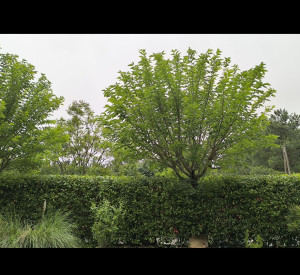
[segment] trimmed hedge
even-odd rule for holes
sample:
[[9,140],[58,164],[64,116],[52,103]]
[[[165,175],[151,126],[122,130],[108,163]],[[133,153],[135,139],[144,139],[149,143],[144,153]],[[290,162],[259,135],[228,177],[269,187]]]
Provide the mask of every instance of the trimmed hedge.
[[244,247],[244,240],[248,229],[250,239],[260,235],[264,241],[264,247],[290,246],[289,247],[297,246],[298,236],[288,231],[286,217],[291,206],[300,204],[300,175],[289,176],[285,175],[275,176],[232,176],[206,177],[200,180],[198,188],[194,189],[190,184],[176,181],[165,178],[142,178],[130,181],[126,184],[112,181],[108,184],[101,185],[100,195],[102,199],[106,199],[117,206],[120,199],[125,203],[126,212],[125,223],[121,228],[119,238],[127,243],[137,244],[154,243],[157,237],[168,242],[175,238],[179,241],[178,245],[186,246],[189,238],[194,235],[209,234],[209,247]]
[[250,238],[254,239],[257,235],[261,236],[264,242],[264,247],[296,247],[300,237],[288,231],[286,217],[291,206],[300,204],[300,179],[299,175],[274,175],[272,176],[251,176],[229,177],[207,178],[203,178],[199,190],[199,201],[202,205],[202,221],[210,221],[205,223],[204,229],[211,237],[211,242],[214,246],[237,247],[244,247],[245,230],[249,230]]
[[117,177],[67,176],[4,176],[0,177],[0,211],[14,205],[15,210],[26,219],[35,220],[40,218],[44,200],[56,208],[69,210],[77,227],[79,236],[91,242],[93,240],[91,228],[95,220],[91,208],[92,202],[99,206],[104,199],[117,207],[122,199],[126,215],[119,227],[118,238],[126,244],[131,245],[139,245],[156,244],[157,240],[167,243],[176,238],[179,246],[186,246],[190,235],[209,234],[209,247],[244,247],[244,241],[247,229],[249,233],[249,240],[259,235],[263,238],[264,246],[281,246],[296,247],[299,239],[295,234],[288,231],[285,218],[291,205],[300,205],[300,175],[244,176],[217,176],[205,177],[200,180],[198,187],[194,188],[189,184],[165,177]]

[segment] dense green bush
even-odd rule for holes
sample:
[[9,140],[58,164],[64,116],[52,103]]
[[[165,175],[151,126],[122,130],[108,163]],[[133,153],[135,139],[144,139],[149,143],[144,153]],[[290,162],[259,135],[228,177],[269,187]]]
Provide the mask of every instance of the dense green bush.
[[72,219],[76,223],[78,235],[84,240],[93,241],[92,226],[99,221],[92,208],[92,203],[98,210],[106,199],[112,208],[117,210],[122,200],[122,208],[125,213],[114,228],[114,239],[128,245],[162,245],[175,239],[178,246],[187,246],[189,237],[193,235],[208,234],[210,247],[244,247],[244,239],[248,229],[249,240],[255,239],[257,235],[261,236],[264,246],[286,246],[290,247],[297,246],[298,236],[288,230],[286,217],[291,206],[300,204],[300,175],[244,176],[213,176],[205,177],[200,180],[197,188],[192,188],[190,184],[179,181],[173,178],[160,176],[148,177],[100,177],[78,176],[8,176],[0,176],[0,210],[12,208],[26,220],[37,221],[40,217],[44,200],[55,208],[68,210]]
[[300,205],[293,205],[289,210],[289,212],[287,216],[286,217],[288,228],[290,232],[294,232],[298,234],[300,233]]
[[123,217],[125,216],[122,205],[122,200],[118,208],[111,205],[109,201],[105,200],[98,207],[93,204],[92,209],[95,214],[95,222],[92,228],[92,232],[95,239],[100,247],[108,247],[111,245],[119,245],[119,240],[118,235],[120,224],[122,224]]

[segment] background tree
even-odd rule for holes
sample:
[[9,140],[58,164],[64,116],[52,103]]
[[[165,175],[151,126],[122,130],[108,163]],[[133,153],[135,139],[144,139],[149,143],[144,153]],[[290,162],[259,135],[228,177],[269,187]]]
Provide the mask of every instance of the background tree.
[[60,125],[56,125],[48,129],[44,133],[45,139],[43,140],[47,141],[46,150],[39,154],[37,156],[35,164],[38,165],[38,169],[39,173],[46,174],[57,174],[61,172],[60,167],[56,167],[56,165],[53,165],[59,157],[63,157],[63,152],[64,148],[70,139],[69,135],[66,133],[65,128]]
[[189,178],[193,185],[211,167],[234,152],[241,152],[243,148],[249,148],[256,142],[262,144],[266,141],[270,141],[275,137],[260,135],[261,129],[265,128],[267,123],[267,114],[271,108],[264,108],[263,112],[258,112],[270,96],[274,95],[275,90],[268,88],[269,84],[262,82],[266,69],[263,63],[245,71],[240,71],[237,65],[230,66],[230,58],[220,58],[221,51],[217,50],[215,54],[210,49],[204,54],[196,55],[196,51],[189,49],[183,58],[177,50],[172,50],[171,59],[166,59],[164,52],[147,56],[145,50],[140,50],[140,60],[137,64],[131,63],[129,72],[119,72],[118,82],[103,91],[109,102],[103,115],[103,121],[106,126],[106,133],[112,141],[117,143],[122,147],[129,148],[138,158],[151,158],[156,160],[164,166],[172,169],[180,179]]
[[297,141],[299,137],[300,116],[294,113],[290,115],[288,114],[287,110],[283,109],[279,109],[274,111],[270,118],[271,123],[270,126],[270,131],[278,135],[279,136],[278,141],[282,149],[283,157],[284,169],[286,173],[290,174],[290,164],[287,152],[287,144],[291,144],[295,140]]
[[269,117],[269,123],[265,131],[266,135],[270,134],[278,137],[272,146],[262,148],[262,147],[254,148],[244,155],[234,158],[234,163],[228,162],[222,168],[219,172],[222,173],[228,173],[228,172],[240,174],[270,174],[287,173],[288,171],[284,169],[284,160],[282,147],[285,146],[288,157],[290,169],[291,173],[300,173],[300,115],[293,113],[289,114],[287,110],[283,109],[276,109]]
[[45,150],[49,144],[46,142],[44,133],[54,121],[50,121],[48,118],[51,113],[58,108],[63,101],[63,97],[58,97],[54,95],[51,89],[51,84],[44,74],[37,78],[35,68],[25,60],[19,61],[18,56],[10,54],[1,54],[0,55],[0,148],[0,172],[8,168],[11,163],[17,163],[21,161],[27,162]]
[[267,129],[267,132],[278,136],[278,138],[276,141],[277,147],[266,148],[256,151],[253,157],[253,162],[259,165],[268,167],[273,169],[277,171],[284,171],[284,161],[283,148],[285,148],[288,156],[289,164],[291,172],[300,172],[300,115],[293,113],[289,114],[286,109],[277,109],[271,114],[269,119],[270,123]]
[[56,154],[57,157],[55,161],[59,166],[61,173],[67,173],[70,168],[77,170],[78,173],[82,174],[86,174],[89,167],[103,164],[108,149],[109,143],[102,138],[101,133],[101,125],[98,118],[91,109],[89,104],[81,100],[79,101],[74,101],[68,108],[67,112],[71,119],[65,119],[61,118],[57,123],[58,127],[65,129],[65,133],[69,135],[69,140],[65,142]]

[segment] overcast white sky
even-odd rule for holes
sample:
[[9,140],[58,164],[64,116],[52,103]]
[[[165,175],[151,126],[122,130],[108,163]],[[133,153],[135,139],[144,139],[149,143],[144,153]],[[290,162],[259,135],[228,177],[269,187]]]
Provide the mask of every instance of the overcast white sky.
[[285,108],[290,112],[300,113],[300,34],[0,34],[0,52],[17,54],[21,59],[25,59],[34,66],[39,73],[44,73],[51,82],[53,91],[58,96],[63,96],[65,100],[64,105],[54,113],[54,118],[67,117],[66,108],[75,100],[83,100],[89,103],[96,114],[100,114],[104,109],[106,102],[102,90],[116,82],[119,70],[125,71],[129,69],[128,64],[139,61],[139,49],[145,49],[148,54],[164,51],[168,53],[173,49],[177,49],[184,55],[189,47],[196,50],[198,54],[205,52],[209,48],[215,50],[219,48],[222,52],[222,57],[231,57],[231,64],[237,64],[241,70],[249,69],[264,61],[267,71],[265,79],[277,92],[276,97],[272,99],[269,105],[273,105],[277,108]]

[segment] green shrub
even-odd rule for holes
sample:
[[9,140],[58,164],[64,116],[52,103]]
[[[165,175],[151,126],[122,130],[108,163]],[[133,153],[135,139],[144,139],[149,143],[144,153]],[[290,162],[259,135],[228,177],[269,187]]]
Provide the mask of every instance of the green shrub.
[[289,210],[289,212],[287,216],[286,217],[287,221],[287,225],[290,232],[295,232],[299,234],[300,232],[300,205],[293,205]]
[[95,222],[92,228],[93,237],[97,242],[99,247],[107,247],[111,245],[118,245],[120,240],[119,237],[120,224],[122,223],[122,219],[124,215],[123,207],[121,202],[119,207],[112,206],[108,200],[104,200],[101,205],[97,207],[94,203],[92,206],[92,210],[95,214]]
[[256,240],[249,240],[249,232],[247,229],[245,239],[245,247],[248,248],[261,248],[263,246],[263,242],[262,238],[258,234],[255,239]]
[[300,245],[300,205],[294,205],[289,208],[289,211],[286,217],[288,230],[290,232],[293,234],[293,238],[297,245],[295,246],[299,247]]

